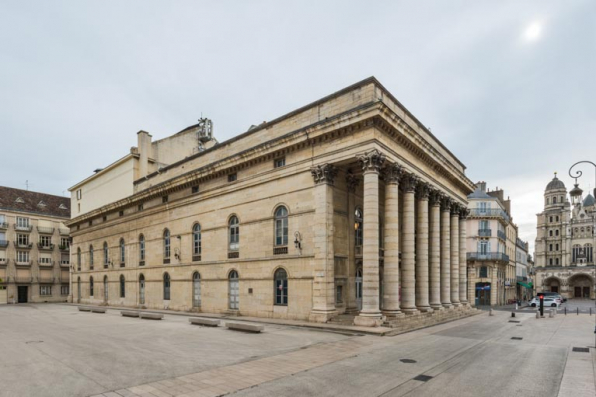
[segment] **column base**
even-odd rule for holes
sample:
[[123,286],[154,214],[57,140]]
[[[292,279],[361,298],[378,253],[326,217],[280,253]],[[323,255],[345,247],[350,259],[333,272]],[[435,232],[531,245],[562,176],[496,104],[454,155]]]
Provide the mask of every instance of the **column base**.
[[452,302],[452,304],[454,307],[458,307],[462,305],[461,304],[460,302]]
[[418,308],[417,306],[417,310],[422,313],[433,312],[433,309],[429,306],[419,306]]
[[309,316],[309,321],[311,322],[322,323],[326,323],[332,318],[338,315],[338,312],[334,310],[330,311],[318,310],[312,310]]
[[402,311],[403,311],[405,315],[414,315],[419,313],[418,309],[414,308],[404,309],[402,307]]
[[444,310],[443,306],[439,303],[440,304],[431,304],[431,309],[433,309],[435,311],[440,311]]
[[450,303],[442,303],[442,306],[446,309],[452,309],[453,307],[454,306]]
[[383,310],[382,313],[384,316],[389,317],[396,318],[400,318],[405,316],[404,313],[401,312],[401,310]]
[[362,313],[354,318],[354,325],[356,326],[373,327],[377,327],[382,325],[385,320],[385,316],[380,313],[376,314],[362,314]]

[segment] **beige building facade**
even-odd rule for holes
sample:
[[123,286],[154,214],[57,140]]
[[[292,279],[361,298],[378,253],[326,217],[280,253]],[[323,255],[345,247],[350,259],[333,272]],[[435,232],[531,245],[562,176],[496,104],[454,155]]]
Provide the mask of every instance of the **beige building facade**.
[[565,184],[555,176],[546,187],[544,195],[544,211],[537,215],[537,234],[535,252],[536,291],[558,292],[564,297],[570,299],[595,299],[594,282],[596,277],[594,256],[596,217],[596,203],[593,195],[588,193],[585,197],[581,196],[581,189],[577,203],[573,204],[569,201]]
[[0,187],[0,303],[55,302],[66,302],[69,296],[70,246],[69,228],[64,225],[70,218],[70,202],[68,198],[6,187]]
[[[370,78],[223,142],[134,180],[132,195],[76,217],[69,222],[73,237],[74,266],[72,299],[76,302],[219,313],[325,322],[341,314],[352,314],[357,325],[376,326],[391,318],[397,319],[469,307],[466,273],[465,230],[467,196],[474,189],[462,163],[443,145],[375,79]],[[74,187],[85,189],[85,182]]]

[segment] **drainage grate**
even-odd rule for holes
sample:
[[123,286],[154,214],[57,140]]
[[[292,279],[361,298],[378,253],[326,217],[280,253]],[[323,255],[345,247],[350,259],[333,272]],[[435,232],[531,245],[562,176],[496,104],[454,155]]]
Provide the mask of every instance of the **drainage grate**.
[[412,379],[419,381],[426,382],[434,377],[426,375],[425,375],[419,375]]
[[575,347],[573,347],[572,351],[575,352],[580,352],[589,353],[589,348]]
[[523,337],[513,337],[510,339],[515,340],[523,340]]
[[509,323],[520,323],[520,321],[514,320],[509,320]]
[[415,363],[418,361],[411,359],[400,359],[401,362],[406,363]]

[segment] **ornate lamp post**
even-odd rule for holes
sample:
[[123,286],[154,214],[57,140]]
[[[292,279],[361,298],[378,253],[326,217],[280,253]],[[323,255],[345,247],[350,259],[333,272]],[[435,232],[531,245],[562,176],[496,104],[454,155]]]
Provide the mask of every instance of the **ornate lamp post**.
[[[570,192],[571,199],[573,204],[575,205],[579,203],[583,192],[578,186],[577,182],[577,178],[582,177],[582,171],[577,169],[573,175],[572,172],[573,168],[579,164],[589,164],[595,167],[595,183],[596,181],[596,164],[590,161],[583,160],[585,161],[580,161],[572,165],[569,170],[569,176],[575,179],[574,188]],[[596,248],[596,234],[594,231],[594,226],[596,226],[596,213],[592,213],[592,231],[594,242],[592,250],[592,260],[594,264],[594,248]],[[594,273],[593,280],[594,283],[593,292],[596,298],[596,262],[593,266],[595,271]],[[594,330],[595,336],[595,350],[596,348],[596,321]],[[596,197],[596,182],[595,187],[593,192],[593,196]],[[596,307],[596,299],[595,300],[595,309]]]

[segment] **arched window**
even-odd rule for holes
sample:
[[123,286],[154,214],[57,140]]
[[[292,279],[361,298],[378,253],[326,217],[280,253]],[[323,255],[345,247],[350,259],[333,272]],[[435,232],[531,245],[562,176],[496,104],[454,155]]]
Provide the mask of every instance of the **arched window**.
[[142,273],[139,277],[139,302],[142,306],[145,302],[145,278],[143,274]]
[[89,280],[89,283],[90,297],[93,297],[94,295],[94,281],[92,275]]
[[139,265],[144,265],[145,257],[145,239],[143,234],[142,233],[139,237],[139,261],[140,261]]
[[355,225],[354,223],[355,231],[355,246],[362,246],[363,244],[363,216],[362,211],[360,208],[356,208],[355,213]]
[[103,246],[104,264],[104,268],[108,268],[109,262],[109,253],[108,246],[107,242],[104,242]]
[[592,244],[585,244],[584,249],[584,250],[586,257],[586,262],[588,263],[592,263],[593,261],[593,248]]
[[556,216],[556,222],[559,222],[559,216]]
[[286,246],[288,243],[288,212],[285,206],[279,206],[275,212],[275,246]]
[[286,269],[280,268],[275,271],[274,277],[274,287],[275,305],[288,305],[288,285],[287,274]]
[[235,251],[239,250],[239,222],[237,217],[236,216],[232,216],[229,221],[229,250],[231,251]]
[[81,271],[81,250],[79,247],[77,250],[77,270],[80,271]]
[[93,270],[94,266],[94,254],[93,245],[90,245],[89,250],[89,264],[90,270]]
[[201,254],[202,249],[201,242],[201,227],[198,223],[193,226],[192,235],[193,233],[193,256],[200,256]]
[[556,204],[557,202],[557,197],[553,197],[553,204]]
[[121,238],[120,241],[119,245],[120,249],[120,266],[123,267],[124,267],[125,263],[125,242],[123,238]]
[[171,281],[170,277],[168,273],[165,273],[163,277],[163,299],[166,300],[170,300],[171,294]]
[[548,197],[546,199],[546,204],[549,205],[550,201]]
[[201,291],[200,276],[199,272],[195,272],[192,277],[193,279],[193,307],[197,308],[201,306]]
[[237,271],[233,270],[229,274],[229,308],[233,310],[238,310],[239,306],[239,277]]
[[108,275],[104,276],[104,301],[107,302],[108,302],[109,294],[108,281],[108,277],[106,276]]
[[125,287],[126,287],[125,283],[125,279],[124,275],[121,275],[120,278],[120,298],[125,298]]
[[165,229],[163,235],[164,255],[164,259],[169,259],[170,257],[171,250],[170,243],[170,233],[168,229]]
[[555,231],[555,236],[559,236],[559,231],[557,228]]
[[549,236],[553,236],[553,231],[551,230],[549,230]]

